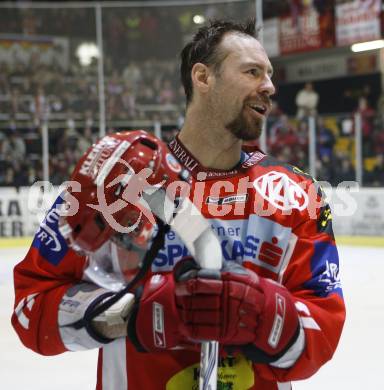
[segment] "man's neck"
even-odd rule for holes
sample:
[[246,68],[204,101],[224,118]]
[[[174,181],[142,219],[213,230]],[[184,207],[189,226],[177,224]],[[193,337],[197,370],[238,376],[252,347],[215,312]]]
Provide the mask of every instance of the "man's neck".
[[180,140],[186,148],[199,162],[203,166],[211,169],[230,170],[240,161],[242,141],[233,136],[227,129],[218,127],[208,121],[200,121],[193,120],[187,116],[184,124],[178,136]]

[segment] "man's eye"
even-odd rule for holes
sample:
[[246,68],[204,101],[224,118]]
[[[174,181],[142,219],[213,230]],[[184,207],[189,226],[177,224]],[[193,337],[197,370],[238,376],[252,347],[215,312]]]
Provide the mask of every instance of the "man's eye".
[[247,72],[254,76],[258,76],[260,72],[259,71],[258,69],[251,69]]

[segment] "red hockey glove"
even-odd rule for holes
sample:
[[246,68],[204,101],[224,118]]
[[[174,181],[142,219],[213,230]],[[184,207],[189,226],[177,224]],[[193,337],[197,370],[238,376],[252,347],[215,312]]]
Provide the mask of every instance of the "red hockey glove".
[[236,264],[232,263],[226,266],[219,275],[219,279],[211,279],[212,275],[205,270],[194,270],[177,276],[179,281],[176,285],[176,300],[184,325],[182,329],[186,337],[196,340],[216,340],[220,343],[229,346],[238,346],[251,360],[259,362],[271,362],[276,360],[285,353],[298,337],[300,329],[298,315],[290,294],[286,288],[271,280],[260,277],[255,273]]
[[175,296],[175,283],[173,274],[156,274],[146,281],[142,290],[136,294],[136,300],[138,304],[133,313],[129,321],[128,328],[128,336],[138,351],[162,351],[173,348],[182,344],[188,344],[182,335],[181,330],[182,324],[176,307]]

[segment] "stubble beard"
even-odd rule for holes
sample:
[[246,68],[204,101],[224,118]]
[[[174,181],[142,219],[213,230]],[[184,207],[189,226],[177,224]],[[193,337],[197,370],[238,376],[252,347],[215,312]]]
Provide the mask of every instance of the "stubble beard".
[[241,140],[246,141],[257,140],[260,136],[262,132],[263,124],[263,119],[257,119],[251,120],[247,118],[243,110],[241,110],[239,114],[235,118],[235,119],[228,123],[226,127],[235,137]]

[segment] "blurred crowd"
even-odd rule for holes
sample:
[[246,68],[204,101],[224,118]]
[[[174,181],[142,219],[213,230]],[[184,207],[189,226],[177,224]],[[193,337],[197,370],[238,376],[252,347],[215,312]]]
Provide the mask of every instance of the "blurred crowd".
[[[360,96],[355,110],[348,114],[340,114],[318,115],[314,110],[310,112],[314,119],[316,139],[316,178],[320,181],[326,181],[335,186],[344,181],[356,181],[355,150],[355,113],[360,114],[362,131],[363,185],[368,186],[384,186],[384,116],[379,109],[375,110],[370,106],[365,96]],[[305,171],[309,171],[309,116],[301,111],[302,107],[299,107],[296,117],[288,117],[274,102],[272,111],[267,122],[267,145],[269,153],[282,161],[286,161]],[[311,110],[315,109],[311,104]]]
[[[42,61],[39,52],[34,52],[27,62],[15,57],[11,65],[0,58],[0,186],[26,186],[43,179],[42,154],[42,125],[48,122],[50,182],[56,186],[69,178],[69,174],[84,151],[97,139],[99,130],[99,107],[98,64],[95,57],[88,66],[82,66],[75,55],[75,48],[83,41],[95,41],[95,17],[93,8],[75,9],[36,9],[2,8],[0,14],[0,34],[22,34],[26,36],[47,36],[70,37],[71,46],[69,66],[65,66],[57,59],[48,64]],[[177,55],[183,45],[183,39],[197,28],[193,16],[202,15],[206,19],[230,15],[244,18],[254,13],[254,2],[249,2],[250,8],[233,4],[162,8],[104,8],[103,13],[105,116],[108,132],[137,128],[154,131],[154,123],[161,123],[163,140],[169,141],[176,133],[183,121],[185,98],[179,79]],[[343,181],[356,179],[353,113],[360,112],[362,121],[364,167],[363,171],[364,185],[379,186],[384,184],[384,95],[373,105],[363,91],[356,96],[346,93],[343,100],[351,101],[350,114],[326,116],[318,114],[319,96],[313,84],[308,82],[296,94],[297,115],[289,115],[275,103],[267,124],[267,147],[269,153],[308,172],[308,116],[316,117],[317,178],[335,185]],[[264,12],[292,12],[307,2],[297,1],[276,2],[267,0]],[[334,1],[314,1],[314,7],[330,7]]]
[[[33,57],[28,65],[18,62],[12,66],[0,61],[0,120],[19,121],[30,121],[36,125],[47,119],[51,121],[76,120],[86,121],[91,119],[99,109],[98,80],[96,70],[96,64],[85,68],[73,63],[68,70],[63,72],[56,64],[46,65],[39,62],[38,57]],[[112,61],[107,58],[105,62],[105,95],[106,117],[107,121],[146,120],[176,121],[180,110],[180,103],[185,99],[178,78],[177,62],[168,60],[158,61],[150,59],[139,63],[130,61],[120,72],[112,67]]]
[[[97,78],[95,66],[84,68],[74,65],[65,72],[59,72],[55,64],[42,66],[37,59],[26,66],[19,62],[14,68],[0,62],[0,186],[16,186],[29,185],[42,178],[42,125],[49,122],[49,161],[50,181],[56,186],[66,179],[83,152],[94,142],[98,135],[99,107]],[[311,82],[306,84],[297,93],[296,99],[297,111],[296,117],[290,117],[275,103],[267,125],[268,152],[280,159],[291,163],[304,170],[308,170],[308,116],[316,117],[317,151],[317,178],[336,185],[342,181],[356,180],[353,114],[358,112],[361,116],[364,185],[378,186],[384,184],[384,95],[378,99],[377,106],[373,108],[364,94],[355,97],[355,109],[348,115],[324,117],[318,115],[317,108],[319,97]],[[170,140],[182,123],[184,110],[184,93],[178,79],[177,61],[165,60],[161,61],[147,60],[140,62],[130,62],[120,72],[112,67],[110,62],[106,61],[105,93],[106,121],[110,130],[134,128],[147,128],[152,131],[154,122],[162,123],[164,140]]]
[[[43,178],[42,165],[42,125],[49,122],[49,167],[51,184],[57,185],[66,180],[79,158],[98,136],[99,107],[97,78],[95,65],[85,68],[73,65],[65,72],[59,72],[56,64],[42,66],[36,58],[27,67],[20,62],[14,68],[0,62],[0,186],[19,186],[28,185]],[[317,178],[336,185],[342,181],[356,180],[353,114],[357,112],[361,115],[364,167],[363,171],[364,185],[377,186],[384,184],[384,95],[378,99],[377,106],[373,108],[364,94],[355,97],[355,109],[348,115],[321,117],[316,110],[319,97],[311,82],[306,84],[297,93],[296,99],[297,111],[296,117],[288,117],[275,101],[267,126],[268,152],[281,160],[295,165],[304,170],[308,171],[308,116],[316,117],[317,153]],[[129,62],[119,73],[107,59],[106,64],[105,91],[106,122],[110,133],[119,129],[142,128],[152,131],[155,122],[162,123],[164,140],[172,138],[182,123],[184,110],[184,93],[178,79],[177,61],[165,60],[161,61],[147,60],[140,62]]]
[[[41,127],[45,122],[49,123],[49,144],[51,183],[57,184],[66,179],[74,164],[98,134],[99,102],[97,79],[95,65],[85,68],[73,65],[65,72],[60,71],[57,65],[42,65],[37,59],[26,66],[20,61],[14,68],[0,62],[0,185],[27,185],[42,177],[41,156]],[[156,121],[165,124],[178,124],[182,120],[181,116],[184,109],[184,94],[177,79],[176,61],[162,61],[146,60],[139,64],[131,61],[121,72],[113,70],[110,62],[106,60],[105,93],[105,108],[106,122],[111,126],[120,127],[133,122],[140,127]]]
[[[344,181],[356,181],[354,126],[354,118],[352,113],[348,115],[339,115],[317,116],[315,120],[316,132],[316,176],[318,180],[326,181],[335,186]],[[0,130],[0,186],[17,186],[29,185],[36,181],[43,179],[42,160],[42,126],[19,127],[14,120],[9,126]],[[96,122],[89,111],[83,125],[77,126],[75,121],[68,118],[64,127],[49,128],[49,169],[51,184],[58,185],[68,179],[76,163],[89,146],[98,138],[98,129]],[[309,171],[309,124],[308,117],[289,117],[274,102],[272,111],[267,122],[267,152],[280,160],[288,162],[305,171]],[[361,114],[363,138],[363,184],[367,186],[384,186],[384,119],[374,110],[366,105],[366,100],[361,97],[358,110]],[[182,122],[182,114],[180,111],[178,121],[169,122],[168,125],[162,124],[162,139],[169,142],[176,134]],[[130,126],[116,127],[109,126],[106,132],[115,132],[121,130],[129,130]],[[154,132],[154,126],[133,126]]]

